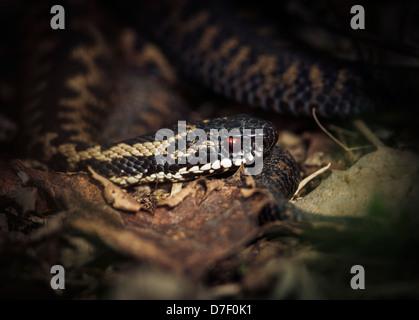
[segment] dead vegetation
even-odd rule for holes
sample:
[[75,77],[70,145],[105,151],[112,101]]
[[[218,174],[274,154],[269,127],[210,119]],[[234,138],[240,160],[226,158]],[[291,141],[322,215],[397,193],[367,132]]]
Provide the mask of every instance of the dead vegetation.
[[[410,286],[406,277],[417,264],[415,250],[418,240],[414,227],[418,223],[416,212],[417,204],[418,156],[410,151],[382,147],[364,155],[355,150],[357,160],[340,162],[333,159],[332,144],[324,143],[324,134],[307,132],[298,136],[283,132],[281,142],[290,145],[307,176],[331,161],[331,168],[321,173],[306,185],[293,202],[301,209],[329,216],[364,216],[366,223],[355,227],[342,224],[300,224],[290,221],[280,221],[260,226],[258,216],[271,200],[263,191],[255,188],[252,178],[243,175],[241,171],[226,179],[202,179],[186,184],[177,194],[162,186],[151,185],[125,191],[92,173],[60,173],[32,168],[17,160],[0,162],[0,253],[0,296],[7,297],[148,299],[235,298],[292,298],[305,299],[334,298],[418,297],[413,276]],[[353,264],[364,264],[382,276],[374,276],[373,291],[355,294],[347,284],[349,269]],[[49,283],[51,278],[50,267],[57,263],[66,268],[66,290],[51,290]],[[371,216],[377,222],[369,223]]]

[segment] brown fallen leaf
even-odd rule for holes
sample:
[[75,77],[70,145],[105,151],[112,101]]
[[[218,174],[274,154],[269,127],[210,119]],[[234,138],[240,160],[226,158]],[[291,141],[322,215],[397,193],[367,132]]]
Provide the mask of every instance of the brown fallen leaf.
[[240,188],[241,194],[242,195],[244,196],[242,197],[248,198],[252,196],[254,194],[258,192],[264,192],[259,189],[255,188],[249,189],[242,188],[241,190]]
[[256,188],[256,183],[252,175],[249,175],[245,174],[245,168],[243,164],[239,167],[239,169],[226,181],[230,184],[235,185],[242,185],[243,187]]
[[[58,212],[62,210],[77,210],[84,213],[88,216],[91,214],[102,216],[106,221],[120,225],[122,221],[119,212],[111,208],[105,201],[100,186],[94,183],[87,173],[81,172],[69,174],[51,171],[44,171],[27,167],[21,161],[16,161],[13,167],[9,167],[8,170],[13,172],[17,170],[22,172],[29,177],[28,186],[38,188],[37,206],[36,210],[38,214],[44,212],[49,215],[53,212]],[[8,191],[20,188],[18,185]],[[97,209],[91,209],[92,205]]]
[[107,179],[103,177],[98,174],[90,167],[88,168],[94,179],[100,182],[103,186],[103,195],[107,203],[112,205],[115,209],[131,212],[136,212],[142,209],[142,205],[138,202],[132,198],[132,196],[127,193],[122,189]]
[[[28,185],[38,188],[40,197],[47,203],[53,202],[55,211],[50,208],[46,225],[32,232],[30,237],[22,235],[25,246],[40,246],[36,254],[42,261],[41,254],[47,253],[54,262],[66,252],[67,262],[74,266],[94,259],[91,255],[100,254],[103,246],[117,253],[154,267],[185,275],[193,281],[200,279],[220,261],[237,253],[261,235],[261,228],[259,224],[259,214],[272,201],[265,193],[253,191],[251,177],[243,176],[239,173],[227,179],[202,179],[189,183],[184,190],[165,201],[160,201],[152,216],[143,208],[134,213],[115,210],[105,202],[101,185],[93,182],[87,173],[66,174],[29,168],[18,162],[17,167],[28,176]],[[62,245],[63,241],[75,241],[80,244],[87,243],[65,251]],[[54,228],[50,228],[52,219],[59,215],[60,219]],[[19,246],[7,245],[7,248],[14,248],[19,255]],[[7,241],[15,241],[6,235]],[[96,239],[92,243],[89,239]]]
[[[261,192],[255,192],[249,197],[243,197],[242,189],[251,190],[239,179],[233,183],[232,178],[226,179],[203,179],[189,183],[181,192],[163,201],[157,206],[153,216],[141,210],[134,215],[130,214],[122,214],[126,226],[136,234],[140,239],[152,245],[148,250],[134,249],[135,241],[131,238],[129,243],[124,244],[131,248],[133,254],[149,261],[157,259],[150,256],[161,257],[162,252],[166,259],[159,261],[167,267],[166,261],[172,270],[178,270],[192,278],[197,279],[219,260],[224,258],[243,248],[250,241],[260,234],[259,215],[262,210],[269,202],[268,196]],[[114,244],[122,242],[115,239],[111,240]],[[113,234],[119,238],[118,233]],[[153,253],[156,249],[159,253]]]
[[[207,184],[205,179],[199,179],[189,184],[183,189],[177,193],[176,193],[165,200],[158,203],[158,206],[168,206],[172,208],[176,206],[180,203],[187,197],[192,194],[196,194],[197,189],[202,189],[199,187],[202,187],[204,194],[210,194],[214,190],[219,189],[222,184],[221,180],[214,180],[214,183]],[[203,200],[206,198],[204,196]]]

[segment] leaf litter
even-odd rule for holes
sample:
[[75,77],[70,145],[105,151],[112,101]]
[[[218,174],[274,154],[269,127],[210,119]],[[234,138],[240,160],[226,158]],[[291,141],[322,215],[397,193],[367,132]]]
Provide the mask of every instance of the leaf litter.
[[[359,243],[365,240],[364,233],[391,240],[396,243],[417,241],[409,235],[404,238],[385,228],[377,235],[375,229],[358,230],[357,236],[341,233],[338,229],[304,228],[290,221],[277,222],[264,226],[259,226],[258,215],[271,200],[263,191],[255,188],[253,179],[239,172],[227,179],[201,179],[187,184],[177,193],[170,195],[170,191],[162,186],[148,186],[127,192],[105,181],[96,181],[85,173],[68,174],[36,170],[17,161],[13,166],[1,161],[0,175],[4,182],[0,187],[0,207],[2,214],[0,234],[0,251],[5,261],[15,261],[12,265],[1,263],[0,275],[13,274],[11,278],[1,277],[1,296],[10,295],[10,288],[19,282],[22,287],[30,287],[42,297],[57,298],[60,294],[45,290],[50,278],[46,265],[61,264],[68,268],[70,298],[93,298],[104,297],[97,292],[107,291],[106,297],[117,298],[199,297],[206,298],[268,297],[273,298],[317,298],[333,296],[336,289],[333,285],[323,289],[325,271],[320,267],[333,256],[325,256],[315,239],[323,239],[332,233],[335,240],[327,246],[343,251],[342,243]],[[343,167],[333,162],[331,175],[321,182],[319,187],[295,203],[300,209],[329,216],[368,216],[375,198],[396,213],[417,208],[418,157],[412,152],[381,147],[376,151],[365,155],[347,170],[335,170]],[[306,155],[329,151],[311,147]],[[124,291],[130,281],[126,274],[133,274],[131,290]],[[172,288],[183,285],[189,289],[179,292]],[[303,241],[310,232],[315,232],[308,243]],[[315,134],[310,137],[312,146],[318,139]],[[353,260],[344,255],[342,259],[346,263]],[[353,297],[347,291],[340,297]],[[296,150],[301,154],[301,140]],[[168,286],[161,284],[163,277]],[[11,201],[18,205],[10,206]]]
[[[61,264],[73,270],[76,266],[82,270],[103,256],[103,252],[119,255],[132,262],[134,266],[139,263],[157,270],[163,270],[177,277],[187,277],[188,281],[196,281],[204,278],[217,263],[235,255],[261,236],[264,229],[259,226],[259,214],[271,199],[261,190],[255,189],[253,179],[243,175],[242,169],[228,179],[199,179],[188,184],[179,192],[166,198],[162,197],[152,211],[146,210],[140,205],[132,207],[139,199],[135,200],[136,191],[128,193],[103,181],[90,178],[87,173],[66,174],[39,170],[27,167],[23,163],[18,161],[13,166],[5,167],[3,175],[15,174],[16,179],[20,180],[19,176],[25,175],[25,184],[12,184],[4,195],[17,194],[29,188],[36,199],[35,208],[31,207],[31,212],[43,219],[43,223],[23,231],[19,229],[1,234],[0,251],[7,251],[9,256],[30,254],[42,265],[46,264],[37,253],[43,250],[53,251],[49,253],[52,264]],[[116,209],[107,203],[111,202],[114,206],[117,201],[123,203],[128,201],[129,208]],[[46,281],[49,275],[34,272],[31,276],[42,274],[36,281]],[[40,203],[44,206],[50,204],[51,208],[42,210],[43,214],[38,213]],[[21,272],[29,274],[26,266],[21,266]],[[104,199],[103,190],[112,196]],[[73,284],[77,287],[81,280],[73,280]],[[49,249],[45,249],[47,241],[50,245]],[[286,222],[283,229],[287,229]]]

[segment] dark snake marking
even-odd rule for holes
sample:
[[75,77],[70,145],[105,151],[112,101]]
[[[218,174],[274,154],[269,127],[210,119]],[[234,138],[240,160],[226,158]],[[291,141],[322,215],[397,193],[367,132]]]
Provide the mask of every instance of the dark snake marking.
[[310,115],[314,107],[321,116],[342,116],[359,113],[373,108],[374,102],[367,96],[368,91],[366,74],[361,75],[361,68],[333,59],[328,59],[301,51],[284,43],[284,39],[270,33],[264,34],[259,31],[264,25],[260,22],[239,14],[229,7],[229,1],[154,1],[145,6],[139,19],[164,46],[187,75],[211,88],[216,92],[243,103],[281,113]]
[[[183,100],[175,92],[164,93],[176,80],[162,59],[154,59],[152,70],[161,69],[164,76],[150,77],[149,58],[146,41],[139,40],[130,43],[124,50],[115,45],[124,34],[115,21],[92,4],[70,1],[65,7],[70,16],[67,29],[58,35],[49,28],[49,5],[26,11],[33,17],[28,17],[30,34],[25,43],[25,50],[31,53],[24,70],[23,97],[23,116],[26,133],[23,140],[27,146],[27,154],[44,162],[56,170],[79,170],[90,164],[101,174],[123,186],[146,182],[146,177],[161,172],[175,176],[182,168],[156,167],[148,145],[153,144],[154,135],[145,135],[125,141],[122,145],[97,145],[100,133],[106,128],[118,126],[118,121],[129,122],[123,117],[108,121],[111,110],[125,104],[133,104],[145,108],[139,111],[140,124],[144,129],[150,123],[167,126],[176,110],[182,110]],[[284,44],[270,34],[264,36],[254,30],[259,26],[214,2],[202,7],[195,1],[166,2],[162,4],[153,1],[146,4],[138,13],[137,24],[145,24],[154,36],[191,78],[226,96],[248,104],[274,110],[280,113],[311,114],[311,109],[315,107],[321,115],[328,116],[355,114],[372,107],[372,103],[365,93],[363,79],[355,70],[335,61],[313,57]],[[281,204],[294,193],[300,177],[295,161],[287,151],[276,147],[267,151],[263,173],[256,177],[257,185],[264,188]],[[137,82],[125,79],[127,67],[130,74],[144,79]],[[277,209],[271,217],[278,218],[284,217],[282,209]],[[196,178],[202,172],[190,172],[184,179]],[[230,125],[237,125],[237,118],[221,120]],[[177,116],[183,117],[185,111],[178,111]],[[140,143],[147,151],[133,145]],[[204,122],[191,124],[200,127]],[[186,171],[194,166],[187,165]],[[142,178],[134,177],[140,173]]]
[[[261,160],[270,154],[278,138],[278,132],[276,128],[270,121],[243,114],[233,116],[193,122],[186,122],[184,127],[177,125],[169,129],[173,135],[161,137],[162,139],[156,141],[156,133],[152,133],[127,140],[108,146],[95,146],[83,151],[72,154],[69,161],[73,169],[80,169],[90,165],[95,171],[117,184],[126,186],[157,181],[162,182],[176,182],[190,180],[206,175],[212,175],[236,169],[245,163],[249,166],[255,166],[259,164],[255,159]],[[248,146],[252,150],[247,150],[243,143],[245,143],[244,134],[248,134]],[[197,137],[201,132],[203,137]],[[258,146],[261,140],[263,145]],[[229,153],[223,155],[223,151]],[[165,156],[165,160],[159,156]]]
[[[48,2],[27,4],[22,18],[25,37],[22,42],[22,51],[27,54],[21,71],[22,113],[22,145],[26,147],[25,154],[48,164],[50,168],[61,171],[72,169],[67,160],[71,152],[80,151],[103,141],[104,137],[120,140],[125,135],[114,127],[122,127],[118,121],[123,121],[123,127],[135,127],[137,134],[143,134],[170,125],[178,119],[186,116],[185,102],[176,92],[170,89],[170,84],[176,81],[175,77],[167,67],[168,63],[156,53],[157,49],[149,45],[147,40],[125,32],[111,17],[104,14],[93,2],[75,1],[66,1],[63,5],[66,10],[66,20],[67,26],[65,30],[52,30],[49,25],[51,16]],[[157,71],[161,73],[156,76],[149,76]],[[126,112],[112,112],[119,109]]]

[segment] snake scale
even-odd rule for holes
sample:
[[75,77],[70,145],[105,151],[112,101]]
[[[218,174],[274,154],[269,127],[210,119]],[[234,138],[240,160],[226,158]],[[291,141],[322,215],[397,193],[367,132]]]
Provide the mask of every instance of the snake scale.
[[[176,91],[178,77],[173,64],[179,69],[180,73],[226,97],[252,106],[295,115],[309,115],[314,107],[321,116],[345,116],[373,108],[374,103],[367,94],[367,82],[357,66],[305,52],[284,41],[257,19],[244,13],[232,10],[226,2],[183,1],[148,1],[123,13],[132,25],[122,27],[118,9],[114,17],[93,2],[67,1],[62,5],[66,10],[66,30],[52,30],[49,25],[51,3],[26,4],[22,28],[25,34],[22,48],[26,58],[22,70],[22,142],[26,148],[25,155],[38,159],[54,170],[80,170],[89,165],[99,173],[121,186],[128,186],[144,182],[189,180],[204,174],[212,174],[238,167],[241,163],[226,162],[208,163],[198,166],[188,163],[184,166],[156,164],[155,158],[162,143],[154,141],[154,134],[145,134],[188,117],[184,97]],[[255,177],[259,185],[266,188],[276,199],[288,198],[293,194],[299,181],[299,173],[295,161],[287,151],[274,145],[277,138],[274,127],[270,122],[249,116],[241,115],[235,117],[187,123],[187,129],[200,128],[239,128],[241,133],[246,128],[264,128],[264,139],[269,142],[265,152],[265,163],[262,173]],[[137,137],[118,141],[114,128],[134,127]],[[100,135],[104,131],[111,139],[112,143],[102,143]],[[110,116],[113,109],[126,111],[124,116]],[[149,38],[145,38],[131,29],[142,31]],[[154,44],[159,44],[168,58]],[[282,213],[274,213],[273,217],[280,217]]]

